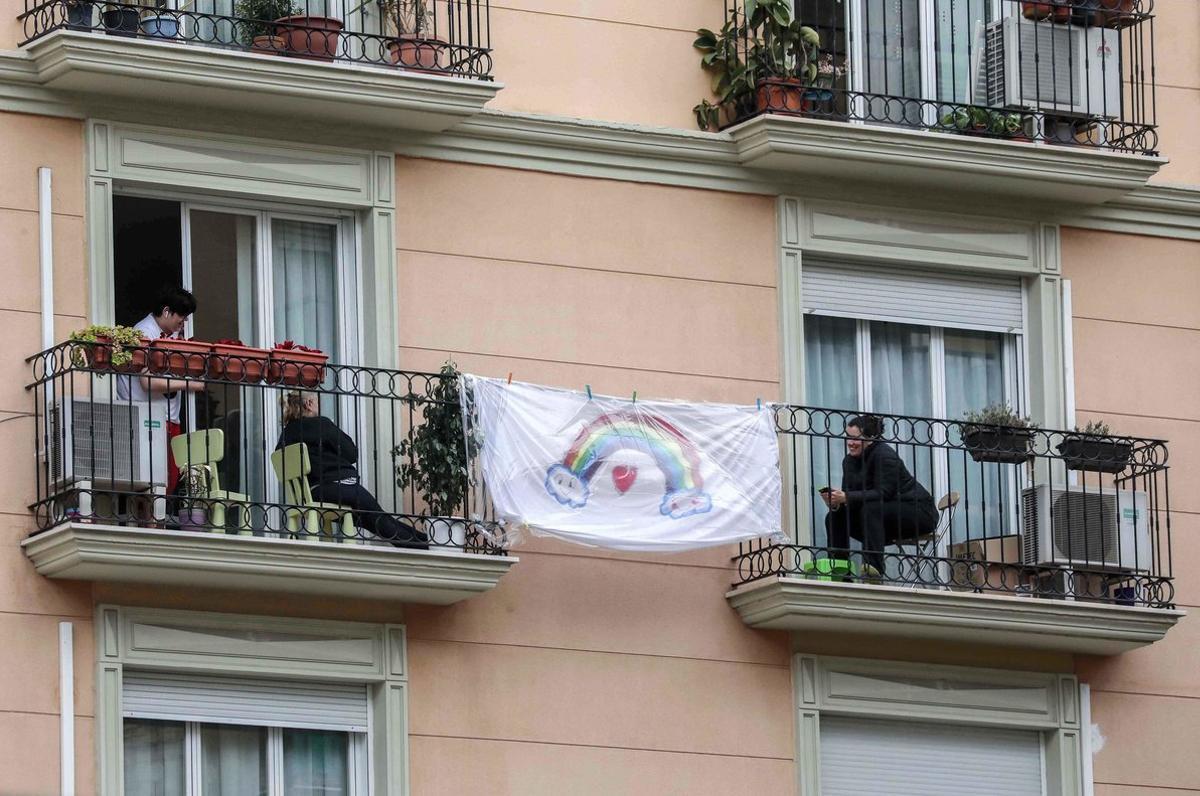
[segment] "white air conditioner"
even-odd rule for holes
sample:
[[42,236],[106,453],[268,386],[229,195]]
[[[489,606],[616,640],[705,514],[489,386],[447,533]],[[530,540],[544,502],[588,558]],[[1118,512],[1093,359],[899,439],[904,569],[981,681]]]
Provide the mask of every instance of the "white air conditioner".
[[146,402],[108,401],[74,398],[55,402],[46,421],[44,445],[41,455],[48,468],[50,484],[56,486],[82,481],[107,484],[116,487],[146,488],[166,483],[167,429],[165,402],[157,402],[153,408]]
[[1090,487],[1040,484],[1023,490],[1022,503],[1024,530],[1022,541],[1022,562],[1032,566],[1062,566],[1130,571],[1150,570],[1152,560],[1146,492]]
[[973,102],[994,107],[1030,108],[1036,110],[1112,118],[1121,116],[1122,97],[1119,31],[1097,26],[1080,26],[1028,20],[1020,16],[1011,16],[986,25],[981,59],[974,76],[978,83],[972,86]]

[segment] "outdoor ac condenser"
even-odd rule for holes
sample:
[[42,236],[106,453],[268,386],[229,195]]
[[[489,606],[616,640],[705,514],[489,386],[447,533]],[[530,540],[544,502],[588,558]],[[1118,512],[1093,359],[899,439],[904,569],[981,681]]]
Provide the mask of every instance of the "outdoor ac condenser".
[[112,402],[82,398],[56,400],[47,416],[42,456],[48,467],[50,485],[55,486],[81,481],[140,488],[166,483],[167,429],[164,401],[153,407],[145,402],[116,401]]
[[1023,564],[1035,566],[1063,566],[1124,571],[1144,571],[1150,569],[1152,560],[1146,492],[1089,487],[1040,484],[1023,490],[1022,507],[1024,530],[1022,541]]
[[986,97],[986,104],[993,107],[1029,108],[1050,112],[1056,111],[1089,116],[1114,118],[1121,115],[1121,64],[1119,31],[1097,26],[1081,26],[1032,21],[1018,15],[987,24],[980,68],[976,74],[983,84],[974,89],[977,104]]

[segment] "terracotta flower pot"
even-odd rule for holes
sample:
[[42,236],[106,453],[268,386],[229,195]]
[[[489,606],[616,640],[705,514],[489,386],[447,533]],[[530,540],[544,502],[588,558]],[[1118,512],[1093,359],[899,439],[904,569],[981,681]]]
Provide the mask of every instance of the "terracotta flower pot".
[[298,15],[276,19],[277,33],[285,40],[285,49],[291,54],[301,57],[322,60],[333,60],[338,54],[339,35],[344,26],[341,20],[328,17]]
[[287,44],[284,38],[278,35],[260,35],[253,38],[250,49],[254,52],[272,54],[283,54],[287,49]]
[[805,87],[802,81],[797,79],[767,78],[757,84],[755,94],[755,110],[759,113],[774,113],[799,114],[804,110]]
[[1101,0],[1102,11],[1097,12],[1100,17],[1100,23],[1108,27],[1120,27],[1136,19],[1132,16],[1137,10],[1135,0]]
[[322,352],[312,352],[290,349],[288,350],[273,350],[270,354],[266,382],[272,384],[282,384],[288,386],[317,387],[325,380],[326,364],[329,356]]
[[265,349],[221,343],[215,343],[212,347],[212,354],[209,359],[208,374],[210,378],[242,383],[258,383],[264,378],[269,358],[269,352]]
[[201,377],[207,372],[209,355],[212,349],[212,344],[207,342],[169,338],[159,338],[150,343],[150,371],[156,373],[184,377]]
[[388,43],[391,62],[404,68],[416,71],[439,71],[442,66],[442,55],[446,50],[448,46],[446,42],[436,39],[408,37],[401,37]]
[[146,370],[147,362],[147,350],[143,348],[136,348],[129,351],[132,356],[130,362],[120,365],[112,365],[112,358],[113,352],[111,339],[105,338],[98,338],[96,344],[84,344],[83,352],[86,359],[87,366],[94,370],[110,370],[125,373],[140,373]]

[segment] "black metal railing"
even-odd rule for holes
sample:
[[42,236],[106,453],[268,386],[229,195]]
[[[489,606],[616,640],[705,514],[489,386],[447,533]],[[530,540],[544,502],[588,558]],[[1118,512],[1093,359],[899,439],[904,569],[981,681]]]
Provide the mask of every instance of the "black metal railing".
[[26,10],[20,15],[25,45],[59,29],[249,51],[274,56],[368,64],[426,73],[491,80],[490,0],[147,0],[143,2],[104,2],[97,0],[26,0]]
[[[1160,440],[984,425],[919,417],[876,415],[882,426],[878,442],[893,449],[917,485],[897,483],[888,467],[859,483],[862,458],[848,455],[859,429],[847,430],[855,412],[788,405],[775,406],[792,545],[759,540],[742,544],[734,561],[739,585],[777,576],[1062,599],[1157,607],[1173,606],[1167,446]],[[839,507],[826,489],[849,492],[849,501]]]
[[[795,64],[769,65],[755,73],[768,78],[722,111],[723,127],[766,113],[895,126],[989,138],[1100,148],[1140,154],[1157,153],[1153,0],[1001,0],[997,3],[975,0],[795,0],[796,20],[818,32],[820,43],[808,57],[812,70],[795,69]],[[726,0],[726,19],[737,36],[737,51],[743,64],[763,60],[762,33],[746,24],[744,0]],[[794,78],[782,81],[771,76],[781,72]]]
[[452,549],[502,556],[503,526],[491,519],[490,503],[476,478],[462,433],[455,375],[394,370],[327,363],[298,351],[198,347],[188,351],[156,343],[123,351],[108,343],[64,343],[30,358],[36,429],[36,495],[31,507],[38,533],[72,521],[187,531],[411,548]]

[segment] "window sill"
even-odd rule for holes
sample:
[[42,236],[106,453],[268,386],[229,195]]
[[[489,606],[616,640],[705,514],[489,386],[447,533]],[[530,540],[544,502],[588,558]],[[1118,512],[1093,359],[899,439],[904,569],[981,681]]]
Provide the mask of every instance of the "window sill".
[[837,181],[833,184],[886,185],[898,191],[927,190],[941,195],[974,197],[973,203],[983,205],[1024,200],[1040,204],[1063,203],[1085,205],[1100,204],[1140,189],[1167,162],[1165,158],[1120,153],[1090,148],[998,140],[893,127],[763,114],[727,129],[744,168]]
[[491,590],[518,558],[431,550],[416,550],[118,526],[75,522],[64,524],[26,539],[22,545],[40,575],[59,579],[145,583],[174,587],[226,588],[447,605]]
[[36,81],[52,91],[72,93],[86,115],[114,116],[114,101],[132,111],[171,112],[174,117],[191,112],[197,120],[210,119],[214,113],[244,113],[323,125],[334,124],[438,132],[479,113],[503,86],[497,83],[422,74],[371,66],[318,62],[187,44],[57,30],[21,48],[36,68]]
[[808,633],[831,632],[1013,647],[1095,655],[1117,654],[1157,642],[1186,614],[1182,611],[1107,605],[1063,600],[1052,600],[882,586],[809,581],[794,577],[778,577],[731,590],[726,597],[748,627]]

